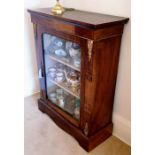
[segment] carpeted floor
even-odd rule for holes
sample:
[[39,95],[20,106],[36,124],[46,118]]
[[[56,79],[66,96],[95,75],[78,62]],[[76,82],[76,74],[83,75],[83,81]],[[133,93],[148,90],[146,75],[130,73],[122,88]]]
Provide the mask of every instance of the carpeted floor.
[[37,105],[37,99],[39,96],[38,94],[36,95],[25,98],[25,151],[25,155],[130,155],[131,153],[131,148],[127,145],[118,139],[116,137],[112,136],[89,153],[88,153],[80,147],[76,140],[61,129],[45,114],[44,114],[38,110]]

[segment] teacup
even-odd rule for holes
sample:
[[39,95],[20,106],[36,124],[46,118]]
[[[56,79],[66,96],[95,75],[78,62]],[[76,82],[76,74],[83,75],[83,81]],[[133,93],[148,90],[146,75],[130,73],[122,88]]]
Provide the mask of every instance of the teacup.
[[57,74],[56,72],[56,81],[58,82],[62,82],[64,79],[64,74],[62,72],[58,72]]
[[70,56],[73,58],[80,58],[81,53],[80,50],[81,49],[78,49],[70,48],[69,51]]
[[56,103],[57,99],[56,97],[56,93],[51,93],[49,96],[52,102],[55,103]]
[[80,108],[78,107],[76,107],[74,111],[74,115],[76,119],[79,119],[80,117]]
[[74,66],[79,67],[80,67],[81,62],[80,58],[75,58],[77,59],[73,59],[73,62]]
[[61,108],[64,108],[65,101],[63,96],[61,96],[60,98],[59,96],[58,103]]
[[77,43],[73,43],[72,46],[74,49],[79,49],[80,47]]
[[52,79],[53,77],[54,79],[56,72],[56,68],[52,67],[48,69],[48,73]]
[[66,47],[65,45],[67,52],[72,46],[72,42],[68,41],[66,43]]

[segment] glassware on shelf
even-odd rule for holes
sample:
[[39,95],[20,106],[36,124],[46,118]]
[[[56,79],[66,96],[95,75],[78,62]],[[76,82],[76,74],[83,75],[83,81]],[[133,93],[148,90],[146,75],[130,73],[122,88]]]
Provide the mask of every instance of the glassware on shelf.
[[50,100],[57,105],[62,108],[64,107],[65,101],[65,96],[66,96],[63,89],[59,88],[56,88],[55,90],[50,93],[49,92],[49,96],[48,94]]
[[[54,62],[49,59],[52,63],[47,63],[46,67],[47,66],[51,65],[48,68],[47,76],[48,82],[47,85],[49,85],[48,83],[52,83],[57,86],[63,89],[75,97],[80,98],[80,74],[79,72],[74,70],[75,69],[69,68],[69,67],[62,64],[58,62]],[[64,75],[67,74],[66,76]]]
[[65,100],[64,96],[60,96],[58,99],[58,103],[59,107],[64,108],[65,102]]
[[[81,62],[80,56],[81,58],[81,53],[80,46],[77,44],[70,41],[67,41],[63,39],[61,39],[57,37],[48,35],[49,34],[45,34],[44,38],[44,44],[45,48],[44,49],[46,54],[48,54],[53,59],[56,61],[63,63],[72,67],[73,68],[77,69],[75,70],[79,70]],[[48,39],[50,40],[47,40]]]
[[71,115],[77,119],[79,118],[78,109],[78,108],[80,104],[80,100],[74,97],[62,89],[57,87],[53,90],[51,91],[53,92],[48,93],[48,96],[51,101],[59,107]]
[[75,97],[69,96],[67,96],[66,99],[66,103],[64,107],[64,110],[69,113],[69,114],[74,115],[75,103]]
[[69,93],[62,89],[58,87],[56,87],[49,93],[48,94],[49,99],[53,102],[51,103],[53,103],[63,110],[64,111],[65,111],[74,117],[74,118],[79,120],[80,116],[80,99],[77,98],[69,94]]
[[50,92],[49,97],[53,103],[56,103],[57,102],[56,93],[51,93]]
[[66,81],[68,86],[75,87],[75,88],[79,86],[80,82],[80,73],[78,73],[78,72],[74,70],[69,68],[70,67],[63,66],[65,65],[58,63],[54,63],[56,64],[52,66],[54,67],[49,67],[48,70],[48,76],[53,80],[57,82],[61,82]]
[[63,89],[56,89],[57,99],[57,103],[59,107],[64,108],[65,102],[65,95]]
[[80,117],[80,100],[78,99],[76,99],[75,104],[76,108],[75,106],[74,113],[74,117],[77,119],[81,118]]

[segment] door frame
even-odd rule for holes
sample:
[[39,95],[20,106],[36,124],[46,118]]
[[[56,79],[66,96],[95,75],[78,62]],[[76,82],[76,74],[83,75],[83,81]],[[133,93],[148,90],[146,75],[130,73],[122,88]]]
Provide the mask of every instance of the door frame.
[[41,95],[41,99],[43,99],[45,103],[49,105],[49,106],[53,105],[51,101],[48,100],[46,90],[46,84],[45,65],[44,55],[43,40],[43,34],[45,33],[50,34],[63,39],[74,42],[80,45],[81,49],[81,56],[80,81],[80,119],[79,123],[74,123],[74,121],[73,120],[68,118],[67,116],[63,115],[64,111],[62,114],[59,110],[57,110],[52,106],[58,113],[64,117],[70,122],[74,125],[77,126],[83,130],[84,128],[84,121],[83,123],[85,116],[84,108],[85,106],[85,80],[87,67],[86,63],[85,58],[87,58],[87,39],[82,38],[78,36],[73,35],[62,32],[57,31],[52,29],[51,27],[39,25],[37,23],[36,36],[38,37],[35,37],[36,45],[37,57],[38,69],[38,73],[39,73],[41,69],[42,78],[39,78],[40,87]]

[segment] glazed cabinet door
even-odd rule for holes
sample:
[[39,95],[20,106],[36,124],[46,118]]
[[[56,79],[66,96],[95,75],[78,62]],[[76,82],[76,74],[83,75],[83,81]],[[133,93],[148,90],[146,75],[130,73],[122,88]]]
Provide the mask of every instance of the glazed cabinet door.
[[39,74],[42,94],[42,98],[45,100],[47,104],[75,126],[80,127],[82,120],[82,111],[84,104],[84,93],[85,71],[85,60],[84,62],[85,53],[84,53],[86,46],[86,40],[82,39],[78,37],[54,31],[49,28],[38,26],[37,29],[37,41],[39,69]]

